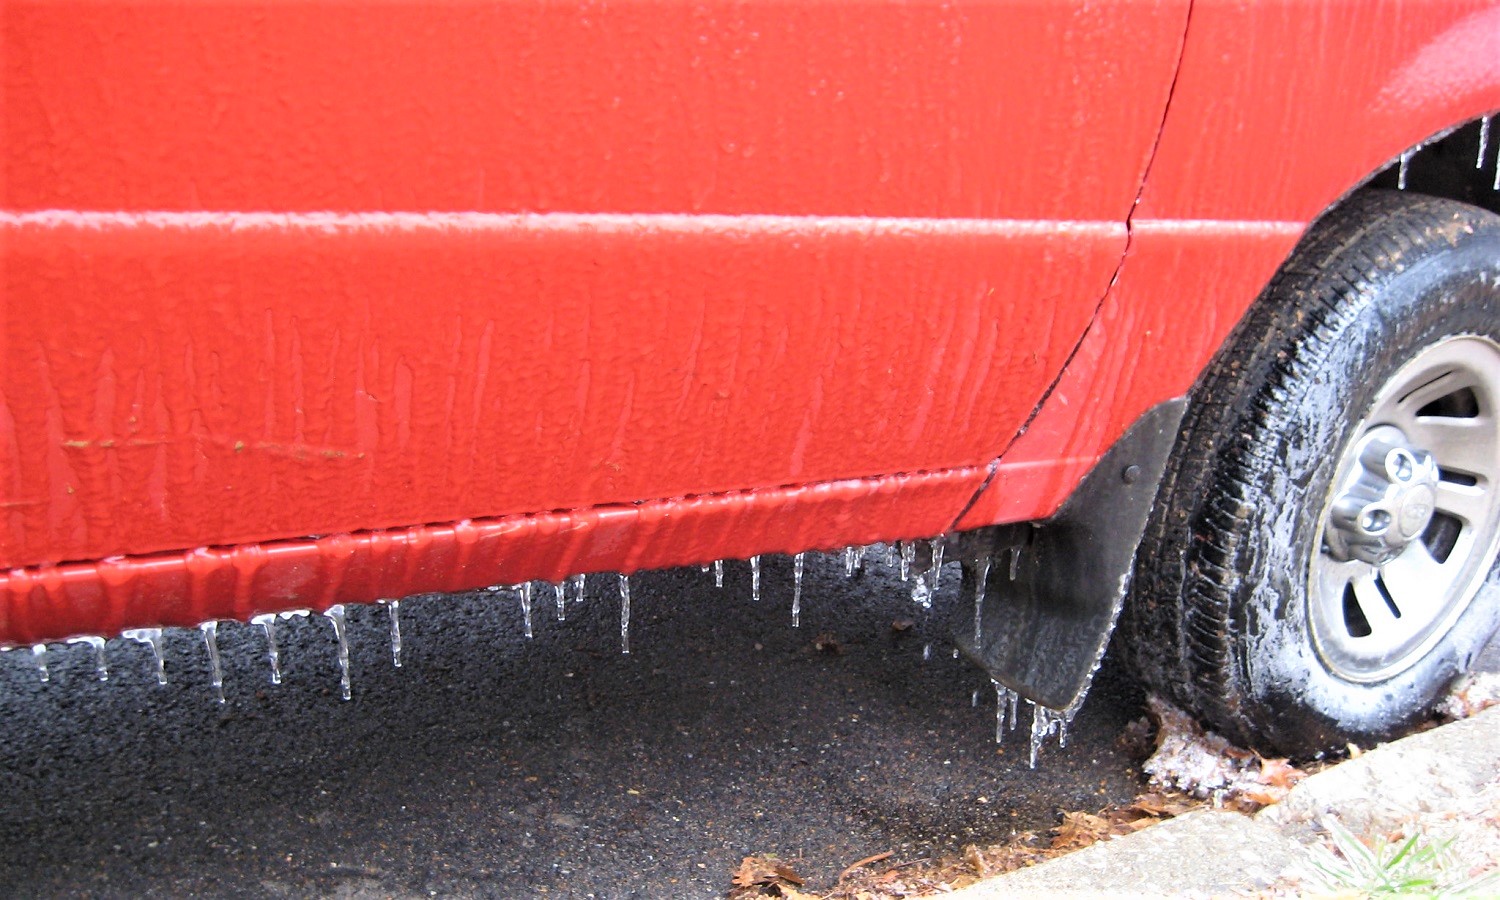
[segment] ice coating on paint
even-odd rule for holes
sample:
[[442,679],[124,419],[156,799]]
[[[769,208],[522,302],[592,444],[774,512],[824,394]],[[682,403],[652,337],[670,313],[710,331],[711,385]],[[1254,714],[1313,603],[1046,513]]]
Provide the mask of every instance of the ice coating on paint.
[[800,627],[801,598],[805,559],[805,553],[796,553],[793,558],[793,568],[794,582],[792,608],[792,627]]
[[221,659],[217,641],[217,632],[218,622],[212,620],[200,623],[199,628],[203,637],[210,664],[210,674],[211,686],[215,693],[218,703],[225,704],[226,700],[223,688],[223,679]]
[[716,588],[722,588],[724,583],[724,562],[721,558],[713,563],[714,578]]
[[559,622],[566,621],[566,605],[565,584],[562,582],[553,582],[552,586]]
[[401,657],[402,644],[399,619],[400,599],[382,599],[377,602],[386,607],[389,613],[390,629],[390,640],[393,666],[398,668],[402,666]]
[[346,701],[352,699],[352,689],[350,669],[350,660],[344,604],[336,604],[324,611],[323,615],[327,618],[334,630],[337,642],[338,663],[340,667],[340,678],[341,698]]
[[151,646],[155,660],[157,684],[164,685],[168,684],[164,669],[164,660],[162,644],[162,629],[158,627],[126,630],[122,632],[122,637],[136,641]]
[[586,574],[579,574],[570,577],[567,582],[574,586],[574,602],[580,604],[584,602],[585,598],[586,578]]
[[1492,117],[1487,115],[1481,119],[1476,158],[1476,169],[1483,169],[1490,136]]
[[46,660],[47,646],[45,643],[39,643],[32,646],[32,654],[38,670],[40,681],[45,682],[50,682],[50,674],[48,669]]
[[630,590],[630,576],[621,574],[619,578],[620,610],[620,627],[622,646],[622,654],[628,655],[630,651],[630,640],[629,636],[630,628],[631,601]]
[[760,584],[761,576],[760,555],[750,557],[749,561],[752,579],[752,600],[757,603],[761,600]]
[[973,640],[976,648],[981,647],[983,612],[991,560],[988,555],[981,555],[974,560],[977,570],[976,585],[974,595],[974,623]]
[[67,645],[86,644],[93,648],[95,656],[95,662],[96,674],[99,681],[108,681],[107,661],[105,652],[106,640],[101,636],[80,636],[67,639]]
[[944,552],[944,539],[940,537],[933,539],[930,543],[932,580],[931,588],[934,594],[939,589]]
[[533,639],[533,629],[532,608],[533,592],[531,583],[527,582],[523,584],[512,586],[520,601],[523,613],[523,626],[524,636],[528,639]]
[[279,650],[275,633],[275,626],[276,618],[275,614],[261,614],[250,618],[250,624],[262,627],[267,644],[267,650],[270,668],[271,683],[278,686],[281,682],[281,675],[279,663]]
[[900,558],[900,577],[903,582],[909,580],[911,570],[915,560],[915,552],[916,548],[914,542],[900,542],[899,546]]

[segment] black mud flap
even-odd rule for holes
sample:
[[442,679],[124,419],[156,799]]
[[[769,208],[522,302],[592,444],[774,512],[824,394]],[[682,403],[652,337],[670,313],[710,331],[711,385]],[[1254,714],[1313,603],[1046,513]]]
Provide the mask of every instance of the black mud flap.
[[1158,405],[1142,416],[1090,472],[1056,515],[1042,523],[991,527],[955,536],[949,545],[963,562],[964,596],[974,601],[974,618],[960,617],[956,644],[1003,687],[1044,708],[1072,712],[1083,697],[1100,662],[1128,590],[1136,553],[1185,408],[1185,398]]

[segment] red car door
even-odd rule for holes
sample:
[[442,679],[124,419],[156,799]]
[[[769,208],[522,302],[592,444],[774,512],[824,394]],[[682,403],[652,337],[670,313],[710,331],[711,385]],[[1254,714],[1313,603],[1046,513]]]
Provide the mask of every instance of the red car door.
[[1157,136],[1185,30],[1187,0],[1059,0],[779,2],[315,2],[163,3],[158,0],[5,0],[4,17],[3,343],[0,347],[0,564],[14,567],[920,471],[972,469],[971,485],[1023,424],[1075,348],[1123,258],[1128,217]]

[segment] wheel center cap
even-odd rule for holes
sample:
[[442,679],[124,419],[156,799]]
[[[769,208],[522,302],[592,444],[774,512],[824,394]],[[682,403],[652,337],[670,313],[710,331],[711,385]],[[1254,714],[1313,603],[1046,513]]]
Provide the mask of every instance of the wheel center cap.
[[1347,472],[1331,505],[1325,535],[1326,552],[1342,561],[1360,560],[1377,566],[1395,558],[1427,529],[1434,513],[1440,471],[1432,454],[1411,445],[1404,432],[1392,426],[1376,426],[1350,448],[1344,467]]

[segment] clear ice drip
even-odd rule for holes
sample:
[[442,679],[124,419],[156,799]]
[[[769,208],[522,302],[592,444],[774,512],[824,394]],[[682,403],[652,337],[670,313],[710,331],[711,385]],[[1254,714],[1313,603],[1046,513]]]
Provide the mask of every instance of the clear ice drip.
[[997,744],[1003,743],[1003,735],[1006,730],[1013,730],[1017,727],[1018,715],[1019,695],[995,680],[991,679],[996,695],[996,725],[995,740]]
[[156,676],[159,685],[166,685],[167,681],[164,669],[164,660],[162,644],[162,629],[158,627],[127,630],[122,632],[122,637],[136,641],[151,646],[155,660]]
[[566,603],[565,584],[562,582],[556,582],[552,584],[559,622],[566,621]]
[[971,695],[971,708],[977,708],[979,700],[980,693],[979,689],[974,689]]
[[574,585],[574,603],[581,604],[585,601],[586,574],[579,574],[569,577],[568,583]]
[[511,586],[517,594],[523,611],[523,629],[525,638],[533,639],[533,625],[532,612],[533,590],[530,581],[519,585]]
[[1489,141],[1492,120],[1492,116],[1485,116],[1481,119],[1476,160],[1476,169],[1483,169]]
[[270,668],[271,684],[276,685],[281,684],[281,675],[279,663],[279,649],[276,639],[275,630],[276,614],[261,614],[251,618],[251,624],[259,626],[263,629],[267,644],[267,649]]
[[910,590],[912,601],[924,609],[931,609],[933,602],[932,590],[929,582],[930,574],[930,569],[929,572],[918,573],[911,581]]
[[622,646],[622,654],[630,654],[630,617],[631,611],[630,576],[621,574],[619,578],[621,636]]
[[1407,185],[1407,177],[1411,160],[1414,155],[1414,151],[1408,150],[1400,154],[1397,186],[1399,190],[1405,190]]
[[341,698],[346,701],[352,698],[352,689],[350,667],[350,658],[345,615],[345,608],[343,604],[335,604],[322,613],[329,621],[334,630],[337,642],[338,661],[340,668],[340,678]]
[[974,601],[974,625],[973,640],[977,651],[981,644],[983,612],[987,586],[987,582],[991,561],[989,555],[982,555],[975,560],[976,572],[976,583]]
[[203,636],[210,665],[210,672],[211,686],[215,692],[218,703],[225,704],[226,700],[223,688],[223,679],[221,659],[217,639],[217,632],[218,622],[212,620],[200,623],[199,628]]
[[844,549],[843,554],[846,577],[853,577],[856,572],[860,571],[863,567],[864,558],[867,548],[850,546]]
[[931,644],[924,644],[923,651],[923,660],[926,661],[930,660],[931,654]]
[[100,636],[81,636],[71,638],[66,642],[70,645],[86,644],[93,648],[95,655],[95,662],[96,674],[99,681],[108,681],[107,661],[105,652],[106,640]]
[[900,556],[900,577],[903,582],[909,580],[911,570],[915,560],[915,552],[916,548],[914,542],[899,542]]
[[1065,748],[1067,744],[1067,730],[1078,709],[1077,703],[1064,710],[1056,710],[1028,701],[1033,713],[1030,739],[1030,767],[1035,769],[1040,747],[1047,737],[1053,734],[1058,736],[1059,746]]
[[1014,546],[1010,548],[1010,558],[1008,575],[1009,581],[1014,581],[1018,578],[1022,551],[1021,546]]
[[931,560],[932,582],[931,586],[933,593],[936,593],[940,585],[945,543],[942,536],[931,540],[930,544]]
[[761,575],[760,555],[750,557],[749,561],[752,579],[752,601],[759,603],[761,596],[760,587]]
[[388,609],[390,624],[390,638],[393,666],[398,668],[402,666],[401,656],[402,646],[399,615],[400,605],[400,599],[384,599],[377,601]]
[[724,562],[721,558],[713,563],[714,579],[716,588],[722,588],[724,583]]
[[50,674],[48,669],[46,660],[47,646],[45,643],[39,643],[32,646],[32,653],[38,670],[40,681],[45,682],[50,682]]
[[890,544],[884,545],[884,561],[887,567],[893,567],[897,565],[898,561],[896,547]]
[[801,599],[805,560],[805,553],[794,554],[793,562],[794,585],[792,607],[792,621],[793,627],[800,627]]

